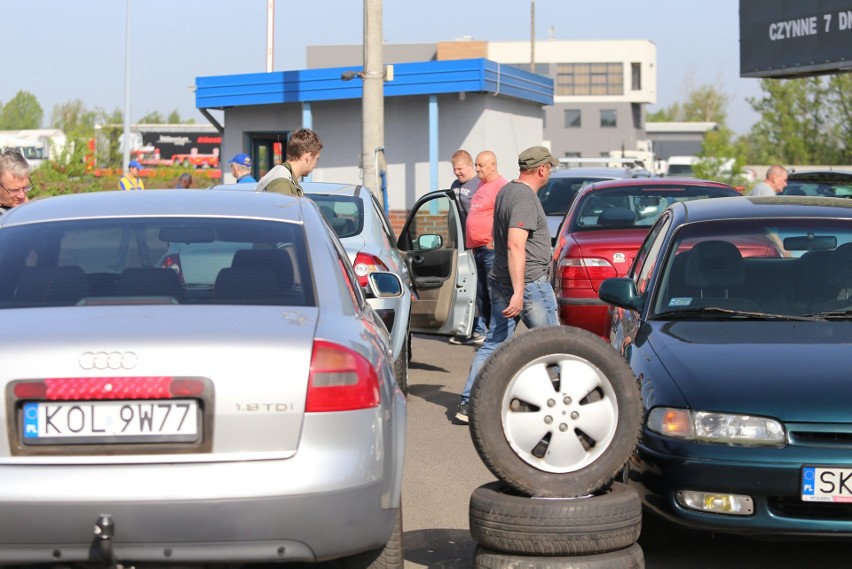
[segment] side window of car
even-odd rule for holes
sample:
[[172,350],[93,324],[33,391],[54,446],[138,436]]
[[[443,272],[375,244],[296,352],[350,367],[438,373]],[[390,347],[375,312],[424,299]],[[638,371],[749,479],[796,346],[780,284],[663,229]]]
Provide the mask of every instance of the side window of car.
[[637,291],[641,294],[645,294],[653,270],[657,263],[667,230],[671,223],[671,217],[667,215],[658,221],[646,238],[637,256],[631,271],[630,277],[636,282]]
[[410,222],[400,239],[399,245],[400,249],[412,251],[442,248],[447,249],[454,249],[457,243],[459,227],[456,211],[447,196],[440,196],[425,202],[420,203],[418,209],[410,218]]

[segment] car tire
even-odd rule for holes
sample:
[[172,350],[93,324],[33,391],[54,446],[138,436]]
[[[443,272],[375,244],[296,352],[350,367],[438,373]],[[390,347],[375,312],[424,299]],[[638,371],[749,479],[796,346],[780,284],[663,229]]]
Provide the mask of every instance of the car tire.
[[627,548],[616,551],[601,554],[578,556],[522,556],[495,552],[480,546],[476,548],[474,556],[474,568],[479,569],[627,569],[644,569],[645,565],[643,552],[639,544],[633,544]]
[[501,482],[492,482],[479,487],[471,494],[469,512],[469,526],[472,537],[479,545],[505,553],[549,556],[598,554],[623,549],[635,543],[640,533],[642,518],[641,502],[635,490],[617,482],[613,483],[610,489],[600,494],[581,498],[543,499],[520,496]]
[[470,429],[473,443],[483,462],[495,476],[521,493],[531,496],[558,498],[584,496],[607,486],[627,461],[637,442],[642,421],[642,407],[637,381],[627,364],[616,351],[594,334],[574,327],[550,326],[529,330],[510,339],[491,354],[477,376],[470,398]]
[[404,565],[403,533],[402,516],[402,506],[400,505],[391,535],[384,547],[346,558],[339,564],[330,564],[338,566],[342,569],[403,569]]
[[409,361],[409,346],[408,341],[404,341],[402,347],[400,354],[393,364],[394,374],[398,385],[403,394],[408,395],[408,383]]

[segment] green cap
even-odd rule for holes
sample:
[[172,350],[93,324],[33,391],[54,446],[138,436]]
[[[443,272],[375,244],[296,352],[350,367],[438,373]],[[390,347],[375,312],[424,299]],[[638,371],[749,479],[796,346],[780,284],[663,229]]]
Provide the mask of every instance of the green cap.
[[543,146],[533,146],[520,153],[518,161],[519,168],[522,170],[527,170],[535,168],[545,163],[549,163],[553,166],[559,166],[559,161],[551,155],[550,150]]

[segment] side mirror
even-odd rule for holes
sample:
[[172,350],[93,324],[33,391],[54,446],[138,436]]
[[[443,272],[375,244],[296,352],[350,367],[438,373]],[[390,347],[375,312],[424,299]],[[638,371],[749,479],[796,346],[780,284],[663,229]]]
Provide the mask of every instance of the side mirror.
[[402,295],[403,291],[403,285],[401,280],[396,274],[388,272],[374,272],[369,274],[368,279],[367,292],[374,297],[379,298],[398,297]]
[[443,243],[442,237],[437,234],[425,234],[418,237],[417,242],[419,250],[432,250],[437,249],[441,247]]
[[632,279],[623,277],[617,278],[610,278],[603,281],[599,288],[598,295],[600,299],[607,303],[623,308],[636,311],[641,311],[643,304],[643,298],[638,294],[635,283]]

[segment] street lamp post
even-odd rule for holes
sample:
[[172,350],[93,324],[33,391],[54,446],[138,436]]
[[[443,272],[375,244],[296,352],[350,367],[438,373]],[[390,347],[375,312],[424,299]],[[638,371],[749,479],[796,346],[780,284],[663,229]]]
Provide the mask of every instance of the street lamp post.
[[131,0],[126,0],[126,47],[125,70],[125,93],[124,110],[123,133],[123,147],[122,172],[127,172],[128,168],[130,153],[130,56],[130,26]]

